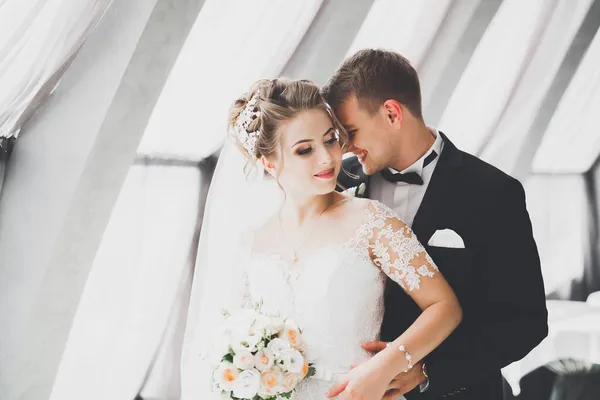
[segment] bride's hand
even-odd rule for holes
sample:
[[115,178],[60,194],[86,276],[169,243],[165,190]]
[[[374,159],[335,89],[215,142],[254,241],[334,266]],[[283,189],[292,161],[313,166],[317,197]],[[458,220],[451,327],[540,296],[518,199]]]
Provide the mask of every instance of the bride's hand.
[[391,379],[383,370],[381,365],[373,358],[355,367],[345,375],[341,382],[332,387],[325,395],[328,399],[338,396],[338,400],[352,400],[356,399],[367,400],[381,400],[385,394]]

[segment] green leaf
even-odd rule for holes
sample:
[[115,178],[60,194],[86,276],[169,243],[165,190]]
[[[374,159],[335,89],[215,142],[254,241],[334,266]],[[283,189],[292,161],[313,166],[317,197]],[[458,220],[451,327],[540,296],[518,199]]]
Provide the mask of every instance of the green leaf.
[[316,368],[314,366],[310,365],[309,366],[308,371],[306,377],[304,378],[309,378],[315,375],[316,373]]
[[222,361],[224,361],[228,362],[233,363],[233,355],[231,353],[227,353],[223,358]]

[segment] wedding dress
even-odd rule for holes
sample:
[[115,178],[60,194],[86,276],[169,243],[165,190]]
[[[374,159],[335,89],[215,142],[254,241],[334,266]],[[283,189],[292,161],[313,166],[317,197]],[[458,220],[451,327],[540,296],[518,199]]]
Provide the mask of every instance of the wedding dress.
[[421,278],[433,275],[437,269],[409,228],[400,221],[392,210],[377,201],[370,201],[364,212],[363,222],[354,233],[343,243],[328,245],[313,251],[294,263],[287,262],[280,254],[266,253],[251,253],[239,266],[244,289],[240,293],[240,304],[261,303],[264,312],[291,318],[302,329],[307,358],[316,365],[317,375],[302,382],[293,396],[293,400],[320,400],[325,398],[324,394],[350,369],[351,364],[367,359],[369,354],[362,349],[361,343],[378,339],[384,311],[383,295],[387,276],[408,290],[418,290]]
[[421,280],[436,273],[437,268],[409,228],[399,220],[393,211],[377,201],[367,200],[355,229],[351,229],[338,241],[307,253],[297,263],[289,263],[279,254],[251,251],[249,231],[262,225],[279,207],[281,199],[278,186],[263,180],[260,173],[251,178],[242,173],[245,162],[236,148],[226,145],[221,154],[209,193],[200,240],[182,355],[182,400],[219,399],[219,395],[211,391],[211,380],[214,369],[201,355],[207,351],[215,332],[223,322],[222,309],[232,312],[253,302],[262,302],[263,311],[292,319],[301,328],[307,356],[315,365],[318,374],[300,383],[292,400],[322,400],[326,392],[349,370],[351,365],[370,356],[360,347],[363,341],[378,340],[384,311],[383,299],[387,276],[408,290],[418,290]]

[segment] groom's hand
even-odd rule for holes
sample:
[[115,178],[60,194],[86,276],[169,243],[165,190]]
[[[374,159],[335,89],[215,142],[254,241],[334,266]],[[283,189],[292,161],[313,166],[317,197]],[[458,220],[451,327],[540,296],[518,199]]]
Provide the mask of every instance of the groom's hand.
[[[407,372],[399,373],[390,383],[385,395],[382,400],[395,400],[400,396],[412,390],[426,380],[426,378],[422,372],[422,367],[423,361],[419,361]],[[387,343],[378,341],[369,342],[363,343],[362,347],[367,351],[373,353],[377,353],[386,348]]]

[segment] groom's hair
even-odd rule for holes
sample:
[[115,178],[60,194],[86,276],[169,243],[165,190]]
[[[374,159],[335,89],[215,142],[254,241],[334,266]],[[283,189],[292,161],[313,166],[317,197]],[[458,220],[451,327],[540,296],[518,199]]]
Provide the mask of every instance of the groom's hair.
[[382,104],[389,99],[395,100],[406,107],[416,118],[423,119],[422,113],[420,84],[417,73],[406,58],[395,52],[379,49],[365,49],[358,52],[346,59],[322,89],[322,94],[331,106],[335,109],[353,95],[357,97],[360,107],[371,113],[377,112]]

